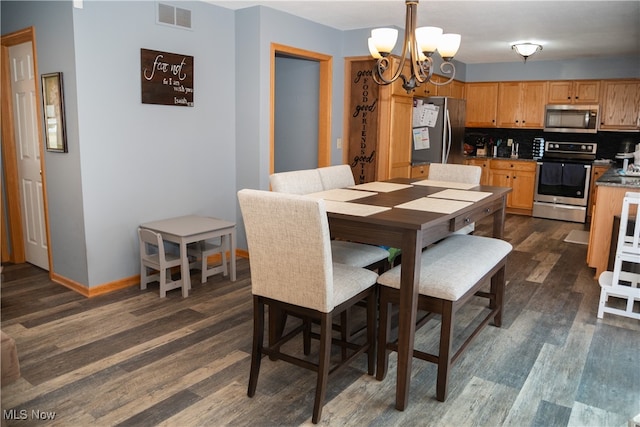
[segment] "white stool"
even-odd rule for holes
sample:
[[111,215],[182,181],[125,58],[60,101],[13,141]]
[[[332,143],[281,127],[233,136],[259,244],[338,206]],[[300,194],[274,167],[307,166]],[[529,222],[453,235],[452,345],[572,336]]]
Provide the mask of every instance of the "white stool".
[[[601,287],[601,292],[597,317],[602,319],[605,312],[635,319],[640,319],[640,306],[636,310],[634,305],[640,302],[640,274],[635,272],[640,264],[640,211],[636,215],[633,233],[628,230],[630,207],[635,204],[636,211],[640,205],[640,192],[627,192],[624,197],[613,271],[604,271],[599,277],[599,283]],[[609,297],[613,297],[624,302],[624,309],[611,304]]]

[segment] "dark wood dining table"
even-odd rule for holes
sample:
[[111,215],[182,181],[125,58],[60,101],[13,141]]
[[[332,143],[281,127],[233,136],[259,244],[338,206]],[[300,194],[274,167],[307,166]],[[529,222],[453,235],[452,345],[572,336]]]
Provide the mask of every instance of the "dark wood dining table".
[[[388,192],[378,192],[370,196],[351,201],[351,202],[393,208],[371,215],[365,216],[328,212],[329,226],[332,238],[336,238],[397,248],[401,249],[401,278],[399,319],[396,400],[396,409],[404,410],[408,404],[416,319],[421,259],[423,255],[423,248],[444,238],[467,225],[489,216],[493,215],[493,237],[502,239],[504,230],[506,199],[511,188],[488,186],[477,186],[466,191],[478,191],[490,194],[459,209],[449,213],[441,213],[418,210],[394,208],[401,204],[423,198],[445,190],[442,186],[412,185],[406,188]],[[403,179],[393,179],[385,182],[409,184],[421,180]]]

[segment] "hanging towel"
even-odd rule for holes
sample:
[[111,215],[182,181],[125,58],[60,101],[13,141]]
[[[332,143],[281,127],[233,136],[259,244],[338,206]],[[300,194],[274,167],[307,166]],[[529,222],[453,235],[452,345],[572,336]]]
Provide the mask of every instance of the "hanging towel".
[[554,186],[558,186],[562,184],[562,163],[553,163],[545,162],[540,167],[540,184],[545,185]]
[[563,168],[562,175],[562,186],[578,187],[582,187],[584,184],[585,176],[585,172],[584,165],[580,164],[565,164]]

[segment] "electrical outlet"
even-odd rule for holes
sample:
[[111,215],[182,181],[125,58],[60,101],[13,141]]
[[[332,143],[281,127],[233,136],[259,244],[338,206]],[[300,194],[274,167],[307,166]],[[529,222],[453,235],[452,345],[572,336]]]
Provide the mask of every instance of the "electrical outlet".
[[342,149],[343,148],[342,139],[343,138],[337,138],[336,143],[338,149]]

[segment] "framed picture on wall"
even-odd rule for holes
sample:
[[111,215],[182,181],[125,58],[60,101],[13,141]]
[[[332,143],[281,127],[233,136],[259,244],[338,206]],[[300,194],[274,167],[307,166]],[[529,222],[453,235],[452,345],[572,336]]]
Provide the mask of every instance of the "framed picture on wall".
[[45,125],[46,150],[54,152],[67,152],[67,146],[65,126],[64,111],[63,84],[61,72],[42,74],[42,84],[44,111]]

